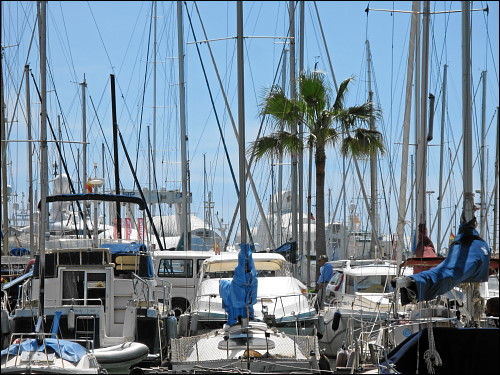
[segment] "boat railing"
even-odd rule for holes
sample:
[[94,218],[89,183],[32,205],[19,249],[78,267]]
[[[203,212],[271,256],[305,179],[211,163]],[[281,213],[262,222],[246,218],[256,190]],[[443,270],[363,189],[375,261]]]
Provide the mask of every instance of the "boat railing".
[[[150,291],[149,284],[146,280],[142,278],[134,272],[132,272],[133,279],[138,281],[139,282],[143,285],[143,287],[141,291],[144,296],[144,299],[146,303],[146,307],[149,308],[151,307]],[[134,281],[134,294],[136,291],[136,284]],[[146,292],[144,292],[144,287],[146,288]]]
[[[169,310],[170,312],[171,301],[172,283],[166,280],[156,280],[157,284],[158,283],[162,285],[157,285],[161,288],[162,298],[161,310],[162,314],[166,314]],[[153,292],[154,300],[156,301],[160,300],[156,297],[154,290]]]
[[31,305],[31,299],[30,294],[31,288],[32,278],[30,278],[23,282],[23,283],[19,289],[18,290],[18,297],[17,301],[16,308],[23,308],[27,305]]
[[[96,306],[94,305],[102,306],[103,302],[101,298],[77,298],[79,299],[73,298],[67,298],[65,299],[61,299],[61,303],[63,306],[74,305],[82,306],[89,305]],[[54,300],[45,300],[48,301],[54,301],[54,306],[57,302],[57,300],[52,299]]]

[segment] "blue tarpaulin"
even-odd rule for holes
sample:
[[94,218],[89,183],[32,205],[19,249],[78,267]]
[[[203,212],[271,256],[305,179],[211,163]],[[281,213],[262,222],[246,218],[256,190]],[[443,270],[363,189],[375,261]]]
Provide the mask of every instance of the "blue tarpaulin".
[[251,247],[250,244],[240,244],[240,252],[238,256],[238,264],[234,271],[234,275],[232,280],[220,280],[219,292],[223,302],[223,306],[228,316],[227,324],[232,325],[238,322],[238,317],[254,319],[254,313],[253,306],[257,301],[257,289],[258,283],[257,274],[253,260]]
[[59,340],[50,338],[46,338],[40,345],[36,339],[28,339],[24,340],[19,344],[13,344],[1,352],[1,356],[12,355],[16,355],[26,351],[33,352],[44,352],[46,345],[48,353],[55,353],[57,357],[62,358],[70,362],[75,363],[79,362],[82,357],[88,353],[87,349],[77,343],[65,340]]
[[458,235],[450,246],[448,254],[444,261],[434,268],[414,274],[409,277],[415,281],[417,301],[427,301],[432,299],[449,291],[458,284],[465,282],[484,282],[488,280],[489,263],[491,250],[485,241],[479,237],[478,233],[470,223],[461,223]]
[[[116,256],[119,255],[136,255],[140,253],[147,254],[147,248],[145,244],[132,242],[134,243],[124,243],[116,244],[118,243],[106,244],[101,244],[100,247],[107,248],[111,250],[112,255]],[[154,268],[152,260],[150,256],[147,256],[147,260],[142,260],[139,275],[142,277],[146,277],[150,278],[154,277]],[[147,262],[146,268],[142,268],[143,262]]]
[[30,255],[30,250],[25,248],[13,248],[9,250],[9,255],[15,256],[19,256]]
[[127,254],[136,254],[140,252],[146,252],[147,248],[145,244],[138,243],[132,242],[134,243],[119,243],[105,244],[101,244],[100,247],[110,249],[112,254],[115,255],[122,254],[126,255]]

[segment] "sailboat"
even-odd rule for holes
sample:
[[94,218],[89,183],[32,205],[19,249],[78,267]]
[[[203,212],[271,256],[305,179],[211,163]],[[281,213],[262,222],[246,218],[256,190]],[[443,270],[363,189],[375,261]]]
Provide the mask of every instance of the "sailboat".
[[238,264],[235,269],[232,280],[220,280],[220,292],[228,318],[223,329],[216,329],[206,334],[171,340],[171,348],[172,352],[171,365],[173,372],[192,371],[203,368],[209,371],[222,370],[232,372],[239,372],[243,370],[260,373],[267,372],[289,372],[310,373],[319,370],[319,348],[316,336],[308,336],[288,335],[282,332],[275,327],[271,328],[264,322],[254,320],[255,315],[253,306],[257,301],[257,292],[258,278],[253,259],[252,251],[249,244],[240,244],[240,251],[238,255]]

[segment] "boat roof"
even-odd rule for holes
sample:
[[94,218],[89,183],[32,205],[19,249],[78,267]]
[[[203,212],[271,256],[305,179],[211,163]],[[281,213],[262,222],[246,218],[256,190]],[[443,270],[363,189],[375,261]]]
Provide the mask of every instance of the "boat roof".
[[343,270],[344,274],[355,276],[386,275],[393,275],[393,276],[397,275],[397,269],[396,265],[384,264],[378,265],[368,265],[356,267],[349,268]]
[[[238,252],[228,252],[213,256],[204,261],[204,272],[215,272],[234,271],[234,270],[238,264]],[[287,262],[282,255],[275,253],[253,253],[252,256],[256,270],[263,270],[274,271],[286,268]]]
[[199,250],[201,251],[189,250],[176,250],[172,251],[166,250],[157,250],[152,253],[154,258],[164,258],[162,257],[173,259],[197,258],[208,258],[215,255],[215,252],[212,250],[205,251]]
[[[113,202],[130,203],[134,203],[138,205],[140,210],[144,210],[146,207],[146,202],[141,198],[137,196],[128,195],[110,194],[105,194],[91,193],[89,194],[66,194],[47,196],[46,201],[47,203],[56,202],[84,201],[92,200]],[[38,205],[38,208],[40,208],[41,200]]]

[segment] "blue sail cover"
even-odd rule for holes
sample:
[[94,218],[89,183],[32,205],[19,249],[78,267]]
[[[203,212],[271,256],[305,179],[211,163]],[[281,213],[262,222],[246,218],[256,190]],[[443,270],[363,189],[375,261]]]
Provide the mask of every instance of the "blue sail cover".
[[24,340],[19,344],[13,344],[1,352],[1,356],[12,355],[16,355],[26,351],[33,352],[45,352],[47,346],[47,353],[55,353],[57,357],[62,358],[72,363],[78,363],[82,357],[88,353],[87,349],[77,343],[65,340],[60,340],[49,338],[47,338],[39,345],[36,339],[28,339]]
[[435,298],[436,296],[444,294],[460,283],[467,282],[484,282],[488,280],[489,263],[491,250],[485,241],[479,237],[478,233],[470,223],[461,223],[458,234],[455,240],[450,246],[448,254],[444,261],[434,268],[409,276],[416,282],[416,296],[418,301],[427,301]]
[[238,264],[234,271],[233,280],[220,280],[219,291],[221,297],[223,301],[223,306],[228,316],[227,324],[232,325],[238,322],[238,317],[254,319],[254,313],[253,306],[257,301],[257,290],[258,282],[257,275],[252,255],[250,244],[240,244],[240,252],[238,256]]

